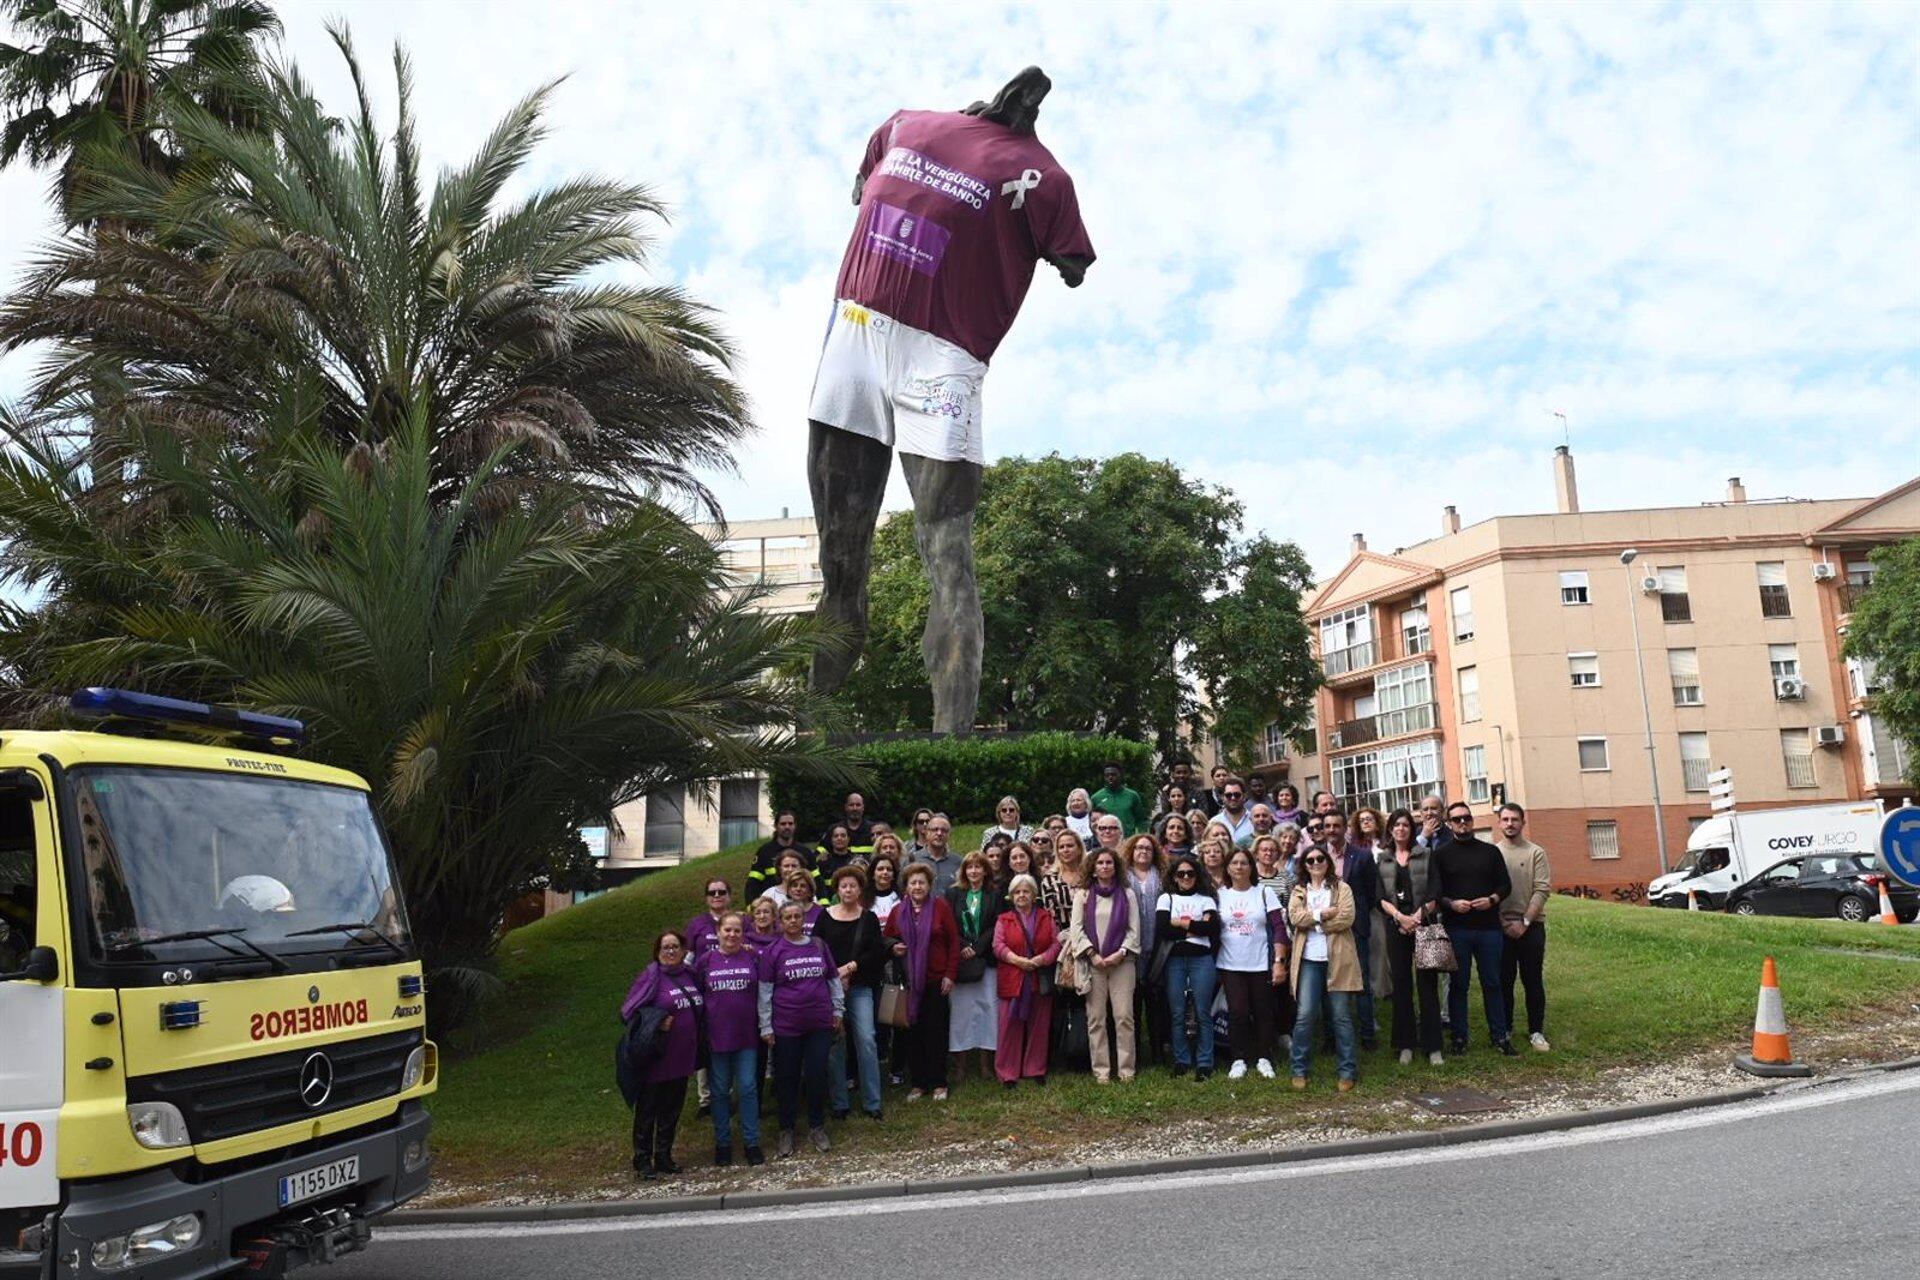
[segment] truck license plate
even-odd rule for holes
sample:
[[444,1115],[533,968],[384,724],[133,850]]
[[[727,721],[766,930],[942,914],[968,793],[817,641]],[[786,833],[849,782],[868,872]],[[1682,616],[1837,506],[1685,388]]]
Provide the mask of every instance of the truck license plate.
[[359,1156],[353,1156],[338,1160],[284,1177],[279,1180],[278,1201],[282,1208],[321,1197],[358,1182]]

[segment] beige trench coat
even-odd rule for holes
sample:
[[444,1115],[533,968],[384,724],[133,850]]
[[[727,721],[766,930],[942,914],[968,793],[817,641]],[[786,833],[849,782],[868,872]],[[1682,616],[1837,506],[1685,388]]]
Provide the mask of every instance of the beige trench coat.
[[[1356,907],[1351,890],[1343,881],[1336,884],[1333,914],[1320,924],[1329,942],[1327,990],[1332,991],[1360,992],[1363,988],[1357,948],[1352,931],[1355,926]],[[1299,971],[1306,949],[1307,936],[1315,923],[1312,911],[1307,906],[1306,885],[1302,883],[1294,886],[1288,902],[1288,919],[1294,935],[1290,958],[1290,974],[1294,990],[1299,991]]]

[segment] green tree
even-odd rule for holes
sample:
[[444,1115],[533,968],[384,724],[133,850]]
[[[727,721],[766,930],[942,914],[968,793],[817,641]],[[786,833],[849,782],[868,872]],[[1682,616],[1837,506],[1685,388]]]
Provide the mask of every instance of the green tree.
[[60,166],[58,189],[63,214],[70,224],[79,220],[72,205],[90,153],[119,152],[152,169],[172,168],[179,158],[163,133],[160,106],[169,99],[194,101],[228,119],[241,117],[245,85],[255,67],[258,40],[279,33],[280,23],[267,4],[246,0],[7,0],[3,10],[11,26],[25,37],[22,44],[0,43],[0,110],[6,117],[0,136],[0,168],[23,156],[34,167]]
[[135,461],[166,515],[134,523],[103,517],[55,438],[15,426],[15,449],[0,455],[0,566],[28,583],[120,590],[124,604],[95,604],[89,633],[43,636],[29,673],[42,703],[58,690],[99,683],[199,694],[307,720],[313,756],[367,777],[395,847],[419,942],[437,969],[482,962],[508,903],[531,883],[577,869],[577,829],[651,788],[779,767],[813,776],[848,777],[810,732],[814,706],[800,681],[765,678],[767,668],[806,657],[813,622],[760,613],[751,595],[730,591],[717,549],[666,507],[639,501],[603,518],[584,517],[578,495],[557,484],[500,509],[485,499],[491,479],[525,443],[501,445],[449,499],[437,495],[425,409],[404,417],[381,450],[342,448],[317,426],[319,396],[292,394],[242,449],[231,441],[183,441],[162,427],[137,431]]
[[1920,538],[1911,538],[1873,551],[1874,583],[1854,603],[1845,644],[1846,655],[1872,662],[1881,687],[1874,700],[1874,712],[1909,749],[1908,780],[1920,786]]
[[[1171,463],[1126,453],[1109,459],[1009,458],[986,469],[974,538],[986,629],[980,721],[1015,728],[1107,731],[1170,749],[1181,735],[1219,731],[1231,750],[1247,752],[1267,722],[1300,720],[1317,680],[1298,603],[1309,576],[1298,549],[1262,538],[1241,541],[1242,507],[1227,491],[1193,484]],[[849,708],[864,727],[877,731],[923,727],[932,713],[919,648],[930,593],[914,549],[911,513],[886,519],[876,535],[871,583],[871,627],[864,656],[844,692]]]
[[346,33],[333,33],[357,88],[356,108],[342,120],[327,112],[294,66],[268,66],[252,108],[263,129],[240,128],[177,96],[159,101],[160,125],[197,159],[177,176],[104,157],[81,195],[81,213],[146,231],[69,235],[44,257],[0,312],[0,346],[51,343],[27,408],[90,425],[102,501],[140,509],[138,475],[119,493],[112,451],[130,414],[183,435],[242,435],[269,417],[289,384],[316,395],[319,427],[336,442],[380,444],[416,404],[426,406],[436,495],[450,496],[501,443],[524,442],[494,475],[496,501],[544,478],[565,478],[587,501],[618,506],[640,495],[679,494],[707,500],[697,470],[725,466],[748,427],[744,398],[727,372],[733,353],[707,310],[674,287],[637,282],[663,209],[644,186],[568,178],[511,203],[502,197],[545,132],[541,116],[552,86],[533,92],[500,121],[472,160],[429,184],[420,172],[408,61],[397,50],[398,119],[384,137]]

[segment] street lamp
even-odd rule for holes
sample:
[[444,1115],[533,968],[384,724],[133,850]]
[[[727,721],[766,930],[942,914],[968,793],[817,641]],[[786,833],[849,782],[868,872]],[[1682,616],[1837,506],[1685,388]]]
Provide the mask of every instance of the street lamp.
[[[1660,871],[1663,876],[1669,871],[1666,839],[1661,804],[1653,730],[1637,616],[1637,599],[1630,571],[1626,576],[1629,593],[1629,614],[1632,625],[1645,732],[1645,741],[1652,787],[1652,796]],[[1630,567],[1637,556],[1637,548],[1628,548],[1619,553],[1622,566]]]

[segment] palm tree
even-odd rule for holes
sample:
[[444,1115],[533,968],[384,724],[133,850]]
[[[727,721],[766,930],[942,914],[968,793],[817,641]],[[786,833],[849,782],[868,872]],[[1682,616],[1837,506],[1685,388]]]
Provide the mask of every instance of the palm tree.
[[279,20],[265,3],[243,0],[6,0],[5,13],[14,28],[29,37],[23,45],[0,43],[0,109],[7,117],[0,139],[0,168],[23,156],[36,168],[60,164],[59,197],[70,225],[84,157],[92,150],[119,149],[149,168],[168,168],[174,158],[161,131],[157,107],[170,98],[192,99],[231,119],[238,109],[235,81],[244,82],[254,64],[257,39],[280,32]]
[[556,484],[497,511],[483,497],[523,442],[507,443],[479,462],[457,494],[438,497],[425,406],[401,414],[381,451],[340,447],[317,428],[317,399],[293,389],[248,443],[183,441],[161,427],[134,432],[136,464],[164,501],[165,519],[131,523],[104,518],[54,441],[15,420],[12,451],[0,454],[0,569],[41,585],[83,583],[124,593],[125,604],[102,606],[87,633],[39,634],[28,662],[40,691],[117,682],[222,699],[307,720],[314,730],[310,754],[368,778],[395,848],[420,944],[436,966],[469,965],[488,955],[507,905],[562,858],[577,828],[658,787],[780,767],[838,781],[852,776],[809,730],[817,710],[801,679],[767,676],[774,668],[803,669],[814,640],[812,619],[766,615],[751,594],[730,589],[717,549],[666,507],[635,501],[607,519],[583,519],[577,495]]
[[160,104],[161,121],[197,161],[172,179],[133,163],[104,163],[81,197],[82,212],[148,229],[144,235],[71,235],[51,252],[0,314],[0,348],[43,339],[55,347],[27,407],[93,423],[105,452],[130,413],[186,436],[247,436],[289,384],[314,389],[319,427],[335,442],[381,444],[416,404],[426,411],[436,496],[448,500],[503,442],[525,441],[496,474],[493,500],[563,475],[597,505],[674,492],[711,503],[697,470],[731,465],[732,449],[748,429],[745,399],[728,373],[733,353],[706,309],[673,287],[634,283],[664,209],[645,187],[580,177],[509,203],[501,196],[544,134],[541,117],[553,86],[535,91],[508,113],[469,162],[429,184],[421,177],[406,57],[395,51],[399,112],[389,137],[375,123],[358,61],[343,31],[333,33],[359,93],[345,121],[326,113],[296,67],[268,67],[255,105],[265,128],[240,129],[185,100]]

